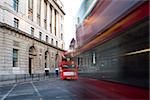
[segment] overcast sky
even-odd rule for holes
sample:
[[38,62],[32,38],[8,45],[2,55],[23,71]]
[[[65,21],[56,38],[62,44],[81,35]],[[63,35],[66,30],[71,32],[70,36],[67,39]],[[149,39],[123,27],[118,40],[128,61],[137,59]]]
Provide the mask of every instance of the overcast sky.
[[73,37],[75,37],[75,26],[74,25],[75,21],[74,23],[75,16],[80,6],[81,2],[81,0],[61,0],[64,5],[64,10],[66,14],[64,18],[64,37],[65,45],[65,49],[68,50],[70,42]]

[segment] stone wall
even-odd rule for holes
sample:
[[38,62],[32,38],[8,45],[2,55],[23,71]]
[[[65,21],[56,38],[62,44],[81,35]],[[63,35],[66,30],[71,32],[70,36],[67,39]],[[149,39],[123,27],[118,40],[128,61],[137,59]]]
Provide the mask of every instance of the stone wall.
[[[31,36],[24,32],[14,28],[6,24],[2,23],[0,23],[0,75],[4,75],[19,74],[29,74],[29,57],[32,56],[32,74],[37,73],[45,73],[45,61],[48,62],[46,64],[48,70],[49,68],[49,72],[54,72],[54,69],[59,61],[56,58],[57,53],[60,59],[60,56],[60,55],[63,50],[57,47],[55,47],[51,45],[50,44],[40,40],[35,37]],[[17,49],[18,51],[18,67],[13,67],[13,49]],[[35,51],[35,55],[30,55],[29,52],[30,47],[34,47]],[[45,52],[47,52],[47,56],[46,60],[45,59]]]

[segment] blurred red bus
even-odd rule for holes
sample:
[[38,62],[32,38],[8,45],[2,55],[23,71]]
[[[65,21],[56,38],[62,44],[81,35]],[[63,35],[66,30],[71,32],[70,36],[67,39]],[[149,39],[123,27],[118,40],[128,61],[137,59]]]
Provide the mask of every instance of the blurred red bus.
[[69,60],[67,59],[62,59],[64,60],[60,63],[59,67],[60,71],[60,76],[62,80],[66,79],[70,79],[77,80],[78,78],[78,74],[77,69],[78,71],[77,66],[73,60],[72,62],[69,58]]

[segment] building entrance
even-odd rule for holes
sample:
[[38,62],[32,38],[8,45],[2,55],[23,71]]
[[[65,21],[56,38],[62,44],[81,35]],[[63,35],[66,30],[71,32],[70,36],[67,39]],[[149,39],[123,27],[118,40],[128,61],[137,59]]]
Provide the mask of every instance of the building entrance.
[[31,76],[32,72],[32,58],[29,58],[29,73]]
[[28,70],[30,75],[33,74],[35,63],[34,63],[37,55],[36,52],[34,45],[33,47],[32,45],[29,49],[29,69]]

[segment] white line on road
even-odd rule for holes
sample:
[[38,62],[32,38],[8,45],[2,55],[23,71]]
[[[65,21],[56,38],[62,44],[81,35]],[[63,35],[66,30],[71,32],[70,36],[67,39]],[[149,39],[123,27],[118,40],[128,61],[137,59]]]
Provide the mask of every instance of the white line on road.
[[20,96],[29,95],[33,95],[35,93],[33,92],[29,93],[21,93],[13,94],[9,95],[9,97],[13,97]]
[[57,100],[59,98],[66,98],[71,97],[75,97],[77,95],[66,95],[62,96],[56,96]]
[[5,100],[8,95],[12,92],[17,85],[18,84],[14,84],[12,88],[7,92],[8,93],[4,95],[1,100]]
[[69,91],[60,87],[56,86],[59,90],[60,89],[65,92],[69,92]]
[[78,96],[72,93],[68,90],[64,89],[61,87],[54,85],[56,87],[64,92],[69,93],[68,95],[60,96],[56,96],[56,98],[62,98],[73,97]]
[[41,95],[37,88],[36,87],[33,83],[32,81],[31,83],[34,89],[37,93],[40,98],[40,100],[43,100]]

